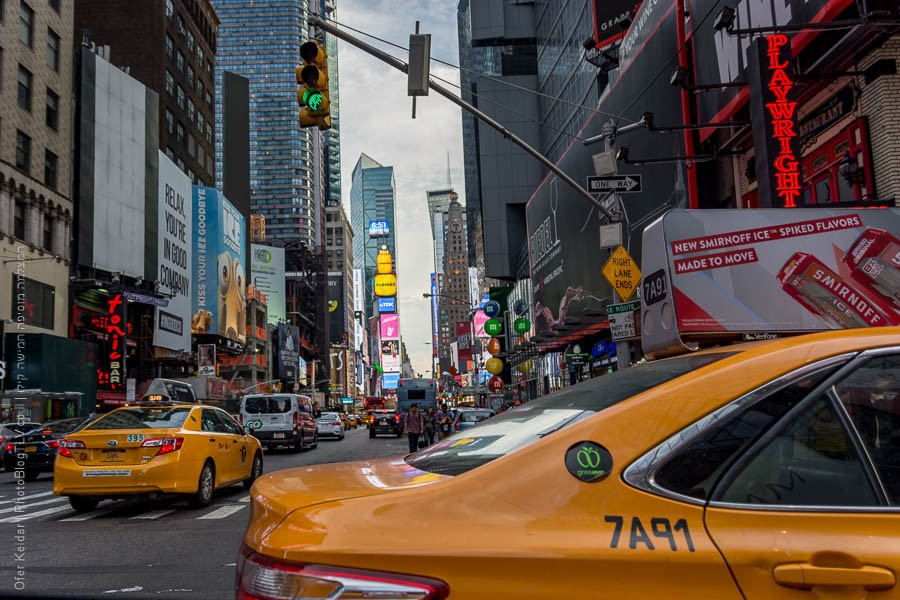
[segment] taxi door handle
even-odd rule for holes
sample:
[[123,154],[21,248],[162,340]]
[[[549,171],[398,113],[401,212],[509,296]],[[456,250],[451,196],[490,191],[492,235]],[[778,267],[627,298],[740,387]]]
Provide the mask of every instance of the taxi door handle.
[[211,437],[210,439],[209,437],[209,441],[212,442],[216,442],[216,438]]
[[786,587],[809,589],[815,586],[860,586],[870,591],[893,589],[896,583],[896,578],[893,572],[887,569],[870,565],[866,565],[856,568],[826,567],[818,566],[806,563],[779,565],[775,567],[773,573],[776,582]]

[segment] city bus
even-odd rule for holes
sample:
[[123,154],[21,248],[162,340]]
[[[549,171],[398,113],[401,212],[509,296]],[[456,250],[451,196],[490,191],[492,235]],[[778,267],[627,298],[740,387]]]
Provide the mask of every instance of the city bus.
[[420,413],[431,407],[437,412],[437,383],[434,379],[420,378],[400,379],[397,390],[397,412],[404,415],[412,404],[416,404]]

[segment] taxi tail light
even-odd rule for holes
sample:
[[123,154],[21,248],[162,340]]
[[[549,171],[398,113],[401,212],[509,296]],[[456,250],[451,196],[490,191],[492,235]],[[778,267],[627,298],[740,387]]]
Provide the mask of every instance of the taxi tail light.
[[174,438],[153,438],[146,440],[142,443],[142,447],[158,447],[159,449],[157,456],[167,454],[179,450],[183,444],[184,438],[178,437]]
[[422,577],[383,572],[318,565],[288,563],[255,553],[243,546],[239,555],[236,572],[236,600],[312,600],[316,599],[343,600],[362,598],[377,598],[381,600],[441,600],[449,596],[449,588],[443,581]]
[[10,452],[14,451],[15,449],[15,445],[12,443],[7,443],[5,447],[5,451]]
[[85,449],[86,447],[84,441],[74,440],[62,440],[59,444],[59,455],[65,457],[72,457],[71,449]]

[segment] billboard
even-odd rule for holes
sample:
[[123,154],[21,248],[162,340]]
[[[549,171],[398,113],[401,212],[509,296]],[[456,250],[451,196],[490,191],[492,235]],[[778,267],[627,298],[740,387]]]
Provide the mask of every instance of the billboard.
[[400,340],[399,329],[399,316],[396,314],[383,314],[380,318],[380,331],[382,340]]
[[683,350],[681,339],[774,332],[789,333],[841,328],[900,324],[900,210],[806,209],[725,210],[709,211],[674,210],[652,223],[645,230],[641,312],[642,346],[646,354],[658,356]]
[[193,260],[193,212],[190,202],[192,195],[191,180],[162,152],[158,152],[159,158],[157,248],[157,279],[162,291],[172,295],[166,307],[156,306],[153,345],[185,352],[191,352],[191,304]]
[[364,303],[365,295],[363,285],[363,276],[362,269],[353,269],[353,276],[354,306],[354,312],[365,312]]
[[398,340],[383,340],[381,343],[381,366],[385,372],[399,372],[401,363]]
[[228,200],[214,188],[194,186],[195,249],[193,275],[193,298],[192,333],[217,335],[242,344],[246,341],[246,280],[244,270],[246,251],[244,237],[244,218]]
[[252,285],[265,294],[267,302],[267,323],[276,324],[286,320],[285,305],[285,249],[251,243],[251,260],[250,265]]
[[216,376],[216,346],[213,344],[198,344],[198,376]]
[[395,390],[399,388],[400,372],[385,372],[382,377],[382,390]]
[[278,327],[278,343],[276,353],[276,362],[277,378],[284,380],[297,380],[299,369],[299,328],[291,325],[282,323]]
[[[597,208],[551,173],[542,182],[526,206],[527,234],[533,293],[533,327],[536,335],[554,334],[553,325],[565,325],[566,317],[587,323],[591,314],[602,314],[603,307],[612,300],[612,291],[600,270],[610,251],[601,245],[601,229],[608,221]],[[653,112],[656,123],[679,124],[683,122],[680,88],[669,84],[669,78],[657,75],[662,72],[670,73],[674,66],[666,67],[678,51],[676,2],[661,0],[654,2],[644,2],[621,44],[619,73],[610,72],[610,83],[601,96],[597,110],[585,124],[579,135],[586,138],[600,135],[608,114],[619,115],[619,127],[639,121],[644,112]],[[623,207],[627,214],[623,229],[623,246],[639,264],[641,259],[641,235],[646,224],[671,208],[687,208],[687,174],[684,163],[675,159],[656,162],[650,160],[685,156],[684,137],[679,134],[661,135],[642,129],[617,139],[617,145],[627,147],[631,162],[648,161],[642,165],[618,162],[619,175],[642,175],[643,191],[623,196]],[[558,162],[559,167],[578,182],[584,183],[587,177],[596,175],[593,158],[598,149],[573,143]],[[566,324],[570,336],[589,326]],[[614,207],[615,197],[600,196],[607,209]]]
[[455,323],[455,332],[458,345],[457,349],[459,362],[464,363],[467,361],[472,360],[472,349],[470,337],[471,331],[471,323],[467,321]]
[[343,274],[339,272],[329,272],[327,276],[327,283],[328,287],[327,298],[327,304],[329,324],[329,337],[332,344],[342,343],[343,334],[346,333],[345,316]]
[[621,25],[629,23],[640,4],[640,0],[593,0],[594,34],[594,39],[597,43],[597,48],[605,48],[624,36],[624,29]]
[[392,313],[396,312],[396,297],[381,297],[377,299],[377,308],[379,313]]
[[368,232],[369,238],[382,238],[391,236],[388,221],[384,220],[370,220],[368,226]]

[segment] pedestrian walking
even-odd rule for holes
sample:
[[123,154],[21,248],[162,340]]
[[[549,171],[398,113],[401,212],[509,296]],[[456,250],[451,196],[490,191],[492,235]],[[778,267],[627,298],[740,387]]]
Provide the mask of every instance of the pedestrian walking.
[[424,425],[424,434],[427,447],[431,445],[435,442],[435,436],[437,421],[433,407],[428,407],[423,417]]
[[416,452],[418,448],[418,443],[419,437],[424,431],[424,421],[423,417],[418,411],[417,404],[412,404],[404,420],[404,429],[407,433],[410,453]]
[[436,416],[438,439],[441,440],[451,435],[451,428],[453,417],[446,404],[442,404],[440,412]]

